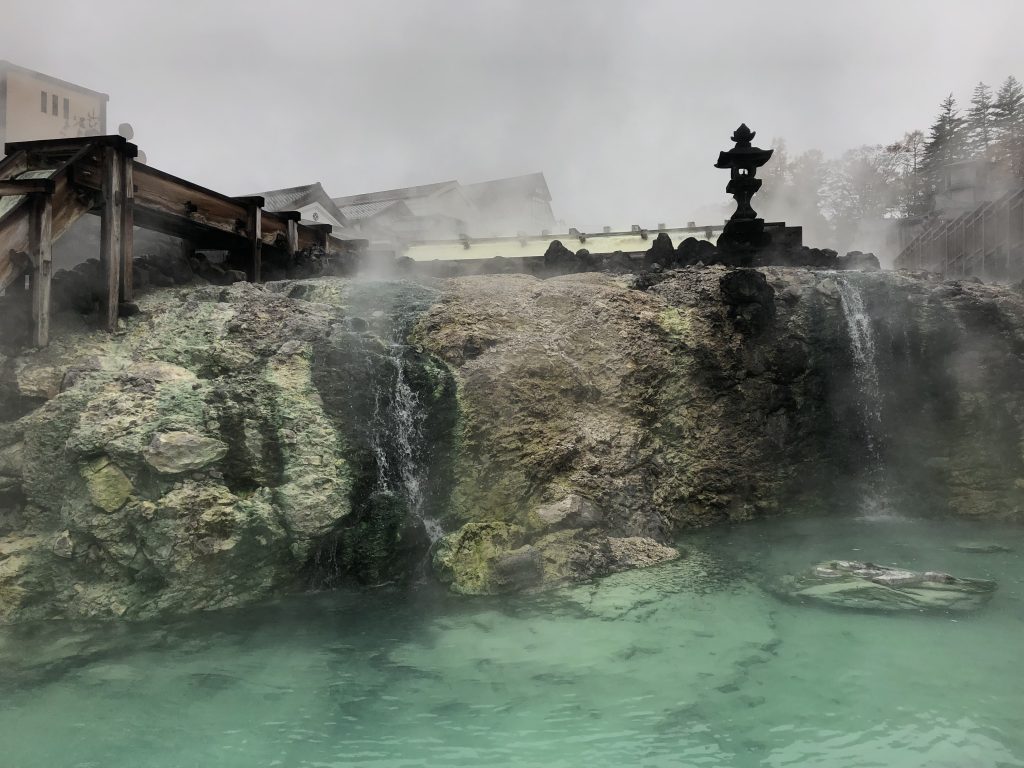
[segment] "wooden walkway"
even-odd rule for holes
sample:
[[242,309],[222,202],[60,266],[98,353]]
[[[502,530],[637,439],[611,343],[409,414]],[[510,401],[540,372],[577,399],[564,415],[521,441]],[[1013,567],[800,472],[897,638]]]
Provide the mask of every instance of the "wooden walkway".
[[920,233],[896,258],[895,265],[898,269],[925,270],[953,276],[976,276],[990,279],[1011,280],[1024,279],[1024,187],[1008,193],[995,201],[982,204],[976,209],[952,220],[940,222]]
[[298,212],[265,212],[263,197],[230,197],[135,161],[138,147],[117,135],[84,138],[8,143],[5,148],[7,156],[0,164],[0,292],[28,273],[31,277],[35,344],[43,347],[48,343],[51,311],[52,244],[86,213],[98,214],[101,219],[100,258],[107,279],[102,315],[106,329],[115,329],[119,302],[133,300],[132,255],[134,226],[182,238],[196,248],[221,248],[245,252],[249,280],[260,282],[265,250],[289,260],[301,252],[318,248],[330,256],[353,259],[362,242],[334,238],[330,225],[302,225]]

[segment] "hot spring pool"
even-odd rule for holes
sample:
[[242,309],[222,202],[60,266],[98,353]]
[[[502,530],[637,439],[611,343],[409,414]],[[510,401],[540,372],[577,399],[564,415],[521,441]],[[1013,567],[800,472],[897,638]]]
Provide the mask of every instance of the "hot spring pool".
[[[0,631],[0,764],[7,768],[147,768],[295,766],[535,766],[539,767],[724,766],[942,767],[1024,766],[1024,528],[903,520],[793,519],[754,523],[687,536],[680,542],[687,556],[674,563],[540,596],[481,599],[455,598],[436,589],[343,591],[291,598],[276,604],[191,618],[165,626],[55,623]],[[1000,589],[985,609],[966,615],[880,615],[845,612],[779,602],[758,587],[765,578],[833,557],[870,560],[998,580]],[[965,539],[998,541],[1015,551],[991,554],[957,553],[952,544]]]

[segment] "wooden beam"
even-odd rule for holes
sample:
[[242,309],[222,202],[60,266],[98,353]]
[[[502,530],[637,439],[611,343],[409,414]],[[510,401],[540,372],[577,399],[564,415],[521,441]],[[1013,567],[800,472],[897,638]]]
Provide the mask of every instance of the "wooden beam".
[[5,153],[9,155],[19,151],[62,152],[74,152],[89,144],[95,144],[110,148],[114,148],[131,157],[136,157],[138,153],[138,147],[119,135],[99,135],[101,136],[79,137],[9,142],[5,144]]
[[[32,237],[33,195],[24,195],[3,218],[0,228],[0,291],[15,282],[31,265]],[[87,195],[84,199],[69,182],[67,170],[50,179],[55,183],[52,198],[52,219],[51,242],[59,239],[73,223],[91,208],[92,202]],[[23,254],[23,258],[11,254]]]
[[53,193],[55,185],[53,179],[9,179],[0,181],[0,196],[11,195],[19,195],[35,193]]
[[103,302],[102,319],[107,330],[113,332],[117,323],[121,273],[120,264],[123,220],[122,205],[123,197],[121,186],[123,180],[122,157],[115,147],[106,146],[103,153],[102,201],[101,224],[101,260],[106,280],[106,291]]
[[49,339],[51,311],[52,243],[53,200],[49,194],[37,193],[33,197],[31,223],[31,255],[34,269],[32,278],[34,330],[34,341],[37,346],[44,347],[48,345]]
[[[261,236],[265,246],[276,247],[282,250],[286,250],[288,228],[291,212],[275,212],[264,209],[261,215]],[[298,217],[296,213],[296,222]]]
[[15,152],[0,160],[0,176],[7,178],[11,178],[29,169],[28,168],[27,153],[23,152]]
[[132,158],[121,155],[123,202],[121,213],[121,241],[120,256],[121,266],[120,299],[125,302],[130,302],[134,300],[133,280],[133,240],[134,218],[134,193],[133,170],[134,162]]

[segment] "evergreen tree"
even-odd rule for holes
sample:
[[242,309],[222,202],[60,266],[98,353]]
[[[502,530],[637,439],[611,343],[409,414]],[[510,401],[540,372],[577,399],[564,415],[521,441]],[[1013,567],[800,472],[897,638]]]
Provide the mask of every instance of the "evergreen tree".
[[1024,177],[1024,89],[1014,76],[1010,75],[1004,82],[996,94],[992,108],[992,118],[996,160],[1018,176]]
[[954,96],[951,92],[941,103],[939,114],[930,129],[929,136],[922,153],[922,173],[927,186],[932,192],[940,187],[944,167],[950,163],[963,159],[965,155],[964,138],[964,121],[959,113]]
[[995,138],[999,139],[1016,124],[1024,118],[1024,89],[1012,74],[1004,82],[995,96],[992,107],[992,115]]
[[965,124],[965,144],[969,155],[975,157],[986,157],[993,138],[992,126],[993,112],[993,103],[991,90],[984,82],[979,82],[973,93]]

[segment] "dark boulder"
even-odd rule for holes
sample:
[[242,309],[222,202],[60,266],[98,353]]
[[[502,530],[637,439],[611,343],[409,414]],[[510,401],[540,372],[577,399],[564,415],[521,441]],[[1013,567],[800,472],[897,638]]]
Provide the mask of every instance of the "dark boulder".
[[656,237],[651,247],[646,253],[646,259],[648,263],[656,263],[666,267],[672,267],[676,262],[677,258],[675,249],[670,236],[666,232],[661,232]]
[[843,256],[837,256],[835,259],[835,269],[844,270],[879,271],[880,267],[879,261],[873,253],[863,253],[859,251],[852,251]]
[[738,331],[745,335],[756,336],[771,328],[775,318],[774,288],[768,283],[764,274],[754,269],[735,269],[722,276],[719,281],[723,303],[729,307],[729,316]]
[[705,265],[719,263],[718,250],[711,242],[689,237],[681,241],[676,254],[675,265],[682,266],[691,266],[701,263]]
[[545,270],[550,272],[557,271],[561,273],[574,272],[578,264],[578,260],[576,254],[570,250],[559,240],[553,240],[547,248],[543,257]]

